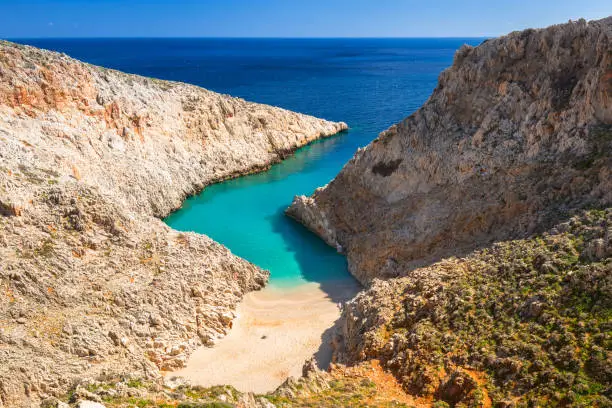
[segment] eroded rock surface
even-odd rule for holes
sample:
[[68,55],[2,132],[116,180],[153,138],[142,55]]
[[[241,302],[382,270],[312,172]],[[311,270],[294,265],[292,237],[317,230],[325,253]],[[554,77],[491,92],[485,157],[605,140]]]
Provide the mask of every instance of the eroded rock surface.
[[610,345],[612,250],[612,18],[597,21],[579,21],[538,30],[527,30],[458,50],[453,65],[441,74],[438,86],[423,107],[402,122],[384,132],[366,148],[360,149],[332,182],[309,197],[297,197],[287,212],[348,256],[350,271],[369,288],[344,307],[335,355],[337,362],[355,366],[376,360],[399,381],[405,391],[441,406],[611,406],[612,372]]
[[549,227],[576,208],[603,206],[612,202],[612,169],[610,155],[612,139],[612,17],[604,20],[587,22],[583,20],[539,30],[528,30],[487,41],[475,48],[464,46],[456,54],[453,65],[439,76],[439,84],[423,107],[402,122],[393,126],[355,155],[332,182],[309,198],[297,197],[287,213],[298,219],[332,245],[347,252],[350,271],[365,284],[377,277],[386,278],[399,276],[406,271],[451,254],[458,255],[500,240],[527,235]]
[[0,292],[0,406],[30,406],[47,396],[61,396],[79,380],[128,373],[154,378],[162,371],[181,367],[190,352],[200,344],[211,344],[231,327],[235,306],[245,292],[262,288],[269,273],[231,254],[228,249],[199,234],[175,232],[158,219],[179,207],[184,199],[212,182],[264,169],[306,143],[347,129],[345,125],[214,93],[194,86],[139,77],[85,64],[64,55],[0,41]]
[[368,362],[354,367],[346,367],[333,365],[325,372],[318,369],[313,359],[305,364],[302,378],[288,378],[275,392],[263,395],[240,392],[230,386],[199,387],[182,383],[181,378],[169,378],[165,384],[128,378],[118,381],[89,381],[78,385],[72,392],[71,404],[52,398],[44,402],[44,407],[65,408],[79,406],[79,401],[103,401],[105,408],[122,408],[128,406],[226,407],[249,408],[301,408],[316,407],[326,408],[349,407],[388,408],[406,407],[425,408],[431,405],[428,401],[413,398],[405,393],[392,375],[383,371],[377,361]]

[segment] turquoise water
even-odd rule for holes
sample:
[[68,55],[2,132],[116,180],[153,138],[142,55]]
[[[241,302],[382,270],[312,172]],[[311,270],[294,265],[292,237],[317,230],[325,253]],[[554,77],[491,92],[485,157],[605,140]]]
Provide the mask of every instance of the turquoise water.
[[476,45],[483,39],[443,39],[37,39],[17,41],[64,52],[87,62],[138,74],[192,83],[212,90],[349,124],[350,131],[303,148],[293,156],[262,174],[248,176],[207,187],[201,194],[186,201],[182,209],[170,215],[165,221],[174,228],[206,234],[230,248],[233,253],[271,271],[271,284],[282,287],[295,286],[305,282],[319,282],[323,286],[348,277],[345,258],[300,225],[282,214],[296,194],[311,194],[314,189],[329,182],[352,156],[357,148],[366,145],[381,131],[415,111],[427,98],[435,86],[439,73],[451,64],[455,50],[465,43]]
[[271,271],[271,284],[285,287],[313,281],[321,282],[348,278],[345,258],[301,225],[285,216],[283,212],[291,202],[294,194],[311,192],[321,185],[320,180],[328,180],[340,170],[336,163],[325,160],[350,135],[345,132],[327,141],[315,143],[301,149],[293,156],[263,173],[243,177],[210,186],[197,196],[187,199],[182,209],[172,214],[164,221],[177,230],[202,232],[229,247],[233,253]]

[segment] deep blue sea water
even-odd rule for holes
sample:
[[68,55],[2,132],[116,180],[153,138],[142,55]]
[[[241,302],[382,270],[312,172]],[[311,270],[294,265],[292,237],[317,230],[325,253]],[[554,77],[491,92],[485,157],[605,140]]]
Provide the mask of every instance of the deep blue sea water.
[[167,218],[166,222],[176,229],[203,233],[224,244],[236,254],[271,271],[271,285],[295,286],[308,281],[327,283],[348,277],[345,259],[300,225],[282,214],[295,194],[309,194],[332,179],[358,148],[367,144],[383,130],[412,113],[426,100],[435,86],[439,73],[451,64],[455,50],[465,43],[477,46],[483,39],[466,39],[82,39],[16,40],[35,46],[64,52],[71,56],[91,63],[132,73],[195,84],[212,90],[349,124],[350,131],[301,149],[292,157],[264,173],[240,178],[208,187],[199,195],[186,200],[184,207]]

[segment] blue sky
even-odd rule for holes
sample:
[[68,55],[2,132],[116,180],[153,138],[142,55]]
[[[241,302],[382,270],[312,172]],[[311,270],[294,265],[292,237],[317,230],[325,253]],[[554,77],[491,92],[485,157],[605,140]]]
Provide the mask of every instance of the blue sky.
[[494,36],[529,27],[541,27],[581,17],[593,19],[612,14],[612,0],[464,0],[460,1],[440,0],[167,0],[0,0],[0,38],[47,37],[431,37]]

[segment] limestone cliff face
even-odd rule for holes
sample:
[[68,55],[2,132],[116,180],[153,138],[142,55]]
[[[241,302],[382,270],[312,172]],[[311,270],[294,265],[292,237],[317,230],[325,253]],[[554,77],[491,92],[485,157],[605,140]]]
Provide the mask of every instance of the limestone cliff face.
[[516,33],[457,51],[453,66],[443,72],[431,97],[416,113],[386,131],[353,158],[330,184],[316,191],[312,197],[297,197],[287,212],[347,255],[351,272],[368,287],[344,307],[336,342],[335,361],[355,365],[378,360],[385,371],[393,373],[405,391],[444,406],[611,406],[612,357],[609,345],[612,281],[612,18],[587,23],[583,21]]
[[182,365],[190,351],[200,344],[211,344],[230,328],[235,306],[245,292],[263,287],[268,273],[231,254],[227,249],[202,235],[173,231],[157,218],[179,207],[184,198],[215,181],[264,169],[307,142],[345,130],[345,125],[221,95],[190,85],[143,78],[85,64],[64,55],[0,41],[0,291],[0,406],[28,406],[47,396],[63,394],[77,379],[131,373],[153,377]]
[[598,21],[579,21],[538,30],[528,30],[487,41],[475,48],[464,46],[456,54],[453,65],[441,74],[438,85],[429,99],[417,112],[384,132],[374,141],[356,154],[331,183],[310,197],[297,197],[288,212],[326,240],[330,244],[346,251],[351,272],[365,284],[377,277],[385,278],[399,276],[416,267],[450,254],[459,255],[486,244],[543,230],[576,208],[605,206],[612,202],[612,170],[610,154],[612,139],[612,17]]

